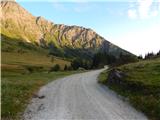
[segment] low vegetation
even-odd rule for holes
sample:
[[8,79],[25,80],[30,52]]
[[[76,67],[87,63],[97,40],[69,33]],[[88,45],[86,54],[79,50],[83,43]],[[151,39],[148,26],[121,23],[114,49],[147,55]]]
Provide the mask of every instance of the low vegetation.
[[26,107],[29,101],[33,96],[38,91],[40,87],[48,83],[49,82],[61,77],[62,77],[75,73],[77,73],[77,71],[70,71],[66,72],[66,71],[53,72],[47,73],[49,72],[36,72],[25,74],[23,72],[11,71],[11,69],[8,71],[6,70],[2,72],[1,89],[2,87],[1,94],[1,116],[3,120],[9,120],[16,119],[20,119],[21,114]]
[[70,66],[70,61],[51,55],[49,55],[47,49],[43,48],[39,46],[24,42],[22,40],[12,39],[3,35],[2,36],[2,40],[1,44],[2,44],[1,48],[2,50],[1,54],[2,58],[2,69],[8,69],[9,71],[10,67],[12,70],[13,66],[16,70],[24,71],[25,72],[29,71],[30,72],[39,70],[41,71],[45,71],[50,70],[51,67],[57,64],[59,64],[60,68],[60,70],[64,70],[65,65]]
[[60,66],[57,64],[52,67],[51,68],[49,71],[50,72],[55,71],[59,71],[60,70]]
[[[115,91],[123,96],[125,96],[133,106],[145,113],[151,120],[159,120],[160,116],[160,70],[160,58],[152,58],[154,59],[144,60],[143,60],[139,62],[128,64],[113,68],[117,71],[119,71],[119,73],[123,73],[124,75],[117,83],[115,82],[109,83],[109,76],[111,72],[114,69],[107,70],[101,73],[99,77],[99,82],[105,84]],[[116,76],[115,78],[112,79],[116,79]]]
[[[40,87],[46,84],[51,81],[61,77],[75,73],[77,73],[77,71],[64,71],[65,66],[67,66],[67,70],[70,66],[70,61],[57,57],[48,54],[48,53],[46,49],[39,46],[24,42],[22,40],[12,39],[3,35],[2,34],[1,45],[2,43],[1,50],[1,54],[2,58],[1,63],[1,71],[2,69],[1,78],[1,89],[2,87],[1,94],[1,117],[3,120],[7,120],[20,119],[20,117],[25,108],[29,101],[33,96],[38,91]],[[49,71],[53,66],[57,66],[56,67],[55,71],[53,71],[49,72]]]
[[80,68],[87,69],[85,70],[91,69],[92,65],[92,61],[91,60],[87,60],[82,58],[75,58],[73,61],[72,59],[71,66],[73,69],[74,70],[76,70]]
[[98,82],[102,84],[106,84],[106,81],[108,77],[107,70],[106,70],[102,72],[101,72],[99,76],[98,77]]

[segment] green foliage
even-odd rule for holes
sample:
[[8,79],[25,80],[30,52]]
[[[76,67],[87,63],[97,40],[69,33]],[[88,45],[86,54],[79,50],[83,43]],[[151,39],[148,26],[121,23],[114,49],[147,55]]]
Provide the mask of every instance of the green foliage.
[[72,65],[71,67],[70,65],[68,68],[69,71],[72,71],[73,69]]
[[106,79],[107,81],[108,74],[106,74],[107,70],[106,70],[102,72],[101,72],[99,76],[98,77],[98,82],[104,84],[106,84]]
[[[152,120],[159,120],[160,116],[160,78],[160,58],[155,58],[157,59],[143,60],[139,62],[127,64],[117,67],[118,70],[121,71],[127,75],[127,76],[122,79],[121,83],[124,83],[122,84],[110,84],[109,87],[117,92],[122,95],[128,98],[130,103],[135,107],[143,112]],[[99,75],[99,82],[102,83],[107,84],[107,77],[110,70],[109,71],[105,71]]]
[[77,71],[61,72],[53,72],[49,73],[45,72],[33,72],[29,74],[25,74],[21,71],[17,72],[18,71],[14,71],[2,70],[1,83],[1,89],[2,87],[1,94],[1,119],[4,120],[17,120],[21,119],[21,113],[23,113],[27,105],[33,96],[35,94],[36,94],[40,87],[58,78],[62,77],[76,73],[78,73]]
[[37,66],[29,65],[25,65],[24,68],[30,73],[36,72],[40,72],[44,71],[44,70],[43,66]]
[[60,69],[60,68],[59,64],[57,64],[53,66],[50,70],[50,72],[55,71],[59,71]]
[[[47,50],[40,47],[36,45],[29,43],[26,42],[20,39],[16,39],[8,37],[2,34],[1,33],[1,37],[2,43],[1,41],[2,47],[2,52],[7,52],[5,51],[12,52],[18,52],[18,50],[24,51],[28,52],[33,51],[37,52],[36,51],[43,54],[45,53],[46,55],[47,51]],[[8,49],[9,47],[9,51]]]
[[124,79],[128,80],[132,81],[132,80],[141,82],[146,85],[160,85],[160,58],[155,58],[157,59],[145,60],[141,61],[136,63],[128,64],[118,67],[118,69],[122,70],[123,72],[127,73],[127,77]]
[[[38,68],[41,67],[43,67],[43,70],[49,70],[49,69],[53,64],[54,61],[54,64],[60,64],[60,67],[62,71],[63,69],[65,64],[69,66],[70,64],[71,63],[67,60],[64,60],[61,58],[56,57],[52,55],[48,55],[48,50],[40,47],[40,46],[29,43],[19,40],[10,38],[6,36],[2,35],[1,44],[2,54],[1,52],[2,58],[2,64],[9,65],[8,67],[10,67],[16,65],[20,67],[20,70],[22,67],[25,71],[27,69],[26,66],[35,67],[34,70],[35,73],[36,68],[39,72]],[[18,68],[19,67],[15,68],[18,69]]]
[[76,70],[81,67],[82,68],[87,69],[91,69],[92,62],[84,59],[77,58],[75,59],[71,62],[71,66],[72,66],[74,70]]
[[118,60],[117,60],[116,64],[119,65],[130,63],[135,62],[139,61],[138,60],[136,56],[126,54],[126,55],[121,53]]
[[68,70],[68,66],[66,65],[65,64],[64,71]]
[[158,51],[155,55],[153,52],[149,53],[146,54],[144,58],[145,59],[151,59],[160,57],[160,51]]
[[115,56],[108,54],[104,52],[105,53],[99,52],[95,54],[93,58],[93,62],[92,67],[95,68],[99,68],[104,67],[104,65],[115,63],[117,60]]
[[77,58],[79,59],[74,59],[71,63],[71,65],[75,71],[76,70],[82,65],[82,63],[81,59]]
[[[19,120],[21,114],[32,97],[34,93],[36,93],[42,85],[46,84],[50,81],[58,78],[64,76],[69,75],[77,72],[69,71],[71,72],[64,71],[66,72],[58,72],[46,73],[53,64],[51,60],[53,56],[48,55],[48,51],[46,49],[42,48],[36,44],[33,44],[25,42],[20,39],[15,39],[8,37],[4,35],[1,35],[1,50],[2,48],[1,57],[1,68],[2,72],[1,81],[2,92],[1,107],[2,108],[1,112],[1,116],[3,120]],[[70,66],[70,62],[54,56],[54,64],[60,64],[60,69],[63,69],[65,64],[66,65]]]
[[76,58],[82,58],[88,60],[92,60],[93,55],[93,51],[95,50],[88,49],[76,48],[68,47],[64,47],[64,57],[73,59]]
[[53,42],[51,42],[48,44],[49,48],[49,54],[52,55],[59,57],[64,57],[64,51],[58,47],[56,46],[55,45]]
[[137,62],[138,60],[136,56],[129,54],[124,54],[120,53],[119,57],[115,57],[114,55],[106,53],[107,52],[99,52],[95,54],[93,58],[93,61],[92,68],[101,68],[105,66],[103,65],[111,65],[113,66],[125,64],[133,62]]

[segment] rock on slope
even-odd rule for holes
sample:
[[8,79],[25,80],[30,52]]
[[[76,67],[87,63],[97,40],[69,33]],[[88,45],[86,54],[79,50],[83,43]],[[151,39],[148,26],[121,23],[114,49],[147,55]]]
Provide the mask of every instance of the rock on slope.
[[1,22],[1,34],[3,34],[9,37],[14,38],[20,39],[25,41],[38,44],[44,47],[49,47],[53,49],[53,48],[60,49],[64,52],[67,51],[66,48],[68,49],[68,48],[72,50],[77,49],[86,50],[90,50],[91,53],[95,53],[97,51],[102,51],[106,52],[113,53],[116,55],[120,55],[120,52],[127,53],[128,55],[128,52],[114,45],[102,37],[92,30],[91,29],[87,29],[83,27],[75,26],[69,26],[61,24],[54,24],[54,23],[47,20],[42,17],[36,17],[31,14],[22,7],[17,3],[13,1],[8,2],[4,1],[1,1],[1,3],[2,15],[0,16]]

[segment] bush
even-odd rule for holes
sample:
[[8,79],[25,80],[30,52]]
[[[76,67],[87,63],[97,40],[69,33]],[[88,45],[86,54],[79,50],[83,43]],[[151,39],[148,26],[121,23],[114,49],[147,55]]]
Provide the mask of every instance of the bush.
[[31,73],[34,71],[33,67],[26,67],[26,68],[30,74]]
[[69,66],[68,69],[68,70],[72,71],[70,70],[73,70],[73,67],[71,66]]
[[28,65],[27,67],[27,65],[23,67],[29,72],[27,73],[39,72],[44,70],[45,69],[41,66],[32,66]]
[[66,66],[65,64],[64,71],[68,70],[67,64]]
[[59,71],[60,70],[60,66],[57,64],[55,65],[51,68],[49,72],[55,71]]

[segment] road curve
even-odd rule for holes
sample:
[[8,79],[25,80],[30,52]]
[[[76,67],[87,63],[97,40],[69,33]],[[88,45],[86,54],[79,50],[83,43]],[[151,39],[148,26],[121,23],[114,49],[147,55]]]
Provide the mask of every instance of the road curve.
[[120,97],[106,87],[101,85],[97,83],[97,78],[98,74],[103,70],[94,70],[96,71],[91,71],[89,72],[72,75],[52,82],[41,88],[38,94],[38,96],[33,98],[25,111],[24,115],[24,119],[27,120],[147,120],[147,118],[141,113],[137,111],[133,108],[127,103],[123,101]]

